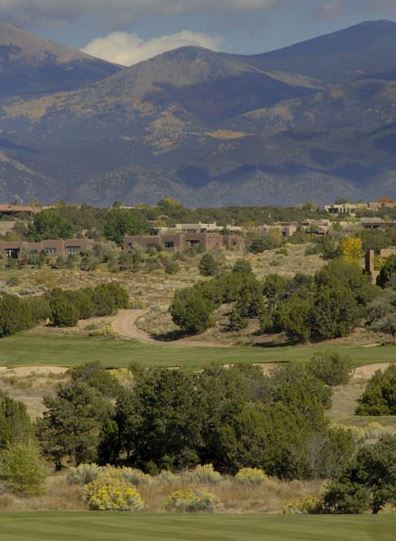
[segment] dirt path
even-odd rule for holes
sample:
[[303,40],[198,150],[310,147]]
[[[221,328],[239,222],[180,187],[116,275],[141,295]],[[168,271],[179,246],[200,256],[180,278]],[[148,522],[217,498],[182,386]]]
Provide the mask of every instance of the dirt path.
[[222,344],[214,343],[207,341],[198,341],[188,338],[184,338],[173,341],[163,341],[155,339],[146,332],[137,327],[137,320],[145,314],[146,310],[137,309],[135,310],[120,310],[118,314],[112,322],[112,329],[122,338],[130,340],[134,340],[146,344],[153,344],[166,347],[166,346],[179,347],[229,347]]
[[390,363],[381,363],[377,364],[374,364],[362,366],[355,369],[353,373],[353,380],[368,380],[379,370],[383,372],[390,366]]

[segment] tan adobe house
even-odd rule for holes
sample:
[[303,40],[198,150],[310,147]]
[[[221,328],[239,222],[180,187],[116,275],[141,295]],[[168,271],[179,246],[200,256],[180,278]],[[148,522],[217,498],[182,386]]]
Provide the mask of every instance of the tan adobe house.
[[45,253],[50,257],[55,257],[73,255],[77,255],[83,252],[92,250],[95,243],[93,240],[85,239],[70,239],[66,240],[47,240],[39,242],[11,241],[0,241],[0,254],[6,255],[8,258],[19,259],[25,255]]
[[366,252],[365,259],[365,273],[370,277],[371,281],[375,284],[380,273],[381,264],[388,258],[392,255],[396,255],[396,247],[391,247],[386,249],[374,250],[370,250]]
[[176,252],[181,252],[189,248],[200,247],[207,251],[218,249],[232,249],[241,251],[245,249],[245,241],[243,237],[235,235],[224,235],[213,233],[180,233],[178,234],[144,235],[132,236],[126,235],[124,239],[124,249],[130,249],[135,247],[139,247],[145,250],[151,248],[155,248],[161,250]]

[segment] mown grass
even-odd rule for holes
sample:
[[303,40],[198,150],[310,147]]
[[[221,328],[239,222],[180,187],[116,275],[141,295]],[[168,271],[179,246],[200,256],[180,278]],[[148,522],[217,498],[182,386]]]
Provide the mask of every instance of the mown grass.
[[0,366],[12,367],[17,366],[48,365],[69,366],[94,361],[101,361],[105,367],[125,367],[136,361],[146,366],[167,367],[180,367],[188,369],[198,369],[212,362],[219,362],[225,364],[273,363],[286,362],[303,362],[309,359],[315,351],[322,349],[344,351],[350,356],[355,366],[376,363],[396,361],[396,346],[391,345],[374,348],[351,347],[299,346],[266,348],[260,347],[229,347],[221,348],[207,347],[185,348],[162,345],[151,345],[121,340],[92,337],[59,336],[39,335],[27,335],[23,334],[0,340]]
[[204,541],[318,541],[393,541],[396,524],[396,516],[320,516],[204,515],[187,516],[183,515],[162,515],[144,514],[136,515],[116,513],[31,513],[11,514],[5,513],[0,516],[0,541],[69,541],[73,539],[88,541],[129,541],[133,539],[141,541]]

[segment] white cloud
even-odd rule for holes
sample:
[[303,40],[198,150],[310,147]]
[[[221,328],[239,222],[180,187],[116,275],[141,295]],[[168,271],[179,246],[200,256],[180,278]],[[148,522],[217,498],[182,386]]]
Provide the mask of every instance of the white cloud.
[[83,16],[106,19],[110,25],[122,27],[122,23],[127,24],[142,14],[154,13],[158,14],[192,12],[220,9],[227,10],[258,10],[271,8],[283,0],[111,0],[0,0],[0,18],[23,24],[50,22],[72,22]]
[[130,34],[126,32],[114,32],[105,37],[97,38],[89,42],[82,50],[91,55],[108,61],[127,66],[133,65],[170,50],[185,46],[197,46],[217,50],[221,40],[207,35],[186,30],[179,33],[173,34],[151,39],[145,41],[136,34]]

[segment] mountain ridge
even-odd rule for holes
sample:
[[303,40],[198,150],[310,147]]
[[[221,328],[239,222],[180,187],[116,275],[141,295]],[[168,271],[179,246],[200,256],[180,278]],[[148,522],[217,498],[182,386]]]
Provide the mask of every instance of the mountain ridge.
[[[14,96],[0,101],[0,120],[2,127],[0,150],[9,165],[6,173],[0,169],[0,200],[14,196],[13,179],[20,178],[20,166],[28,170],[29,195],[107,205],[118,199],[127,203],[152,203],[169,194],[189,206],[214,206],[238,204],[297,204],[309,199],[322,203],[341,197],[357,199],[386,195],[396,198],[396,80],[390,75],[396,68],[393,52],[396,41],[396,23],[363,23],[329,35],[340,42],[326,59],[336,65],[355,35],[354,69],[349,51],[341,71],[333,72],[331,81],[294,71],[296,45],[286,49],[289,64],[266,65],[268,57],[258,65],[255,57],[215,52],[195,47],[184,47],[164,54],[67,92],[50,93],[34,98]],[[303,43],[308,60],[313,56],[317,41]],[[373,33],[368,58],[362,36]],[[385,48],[388,54],[373,66],[371,59]]]

